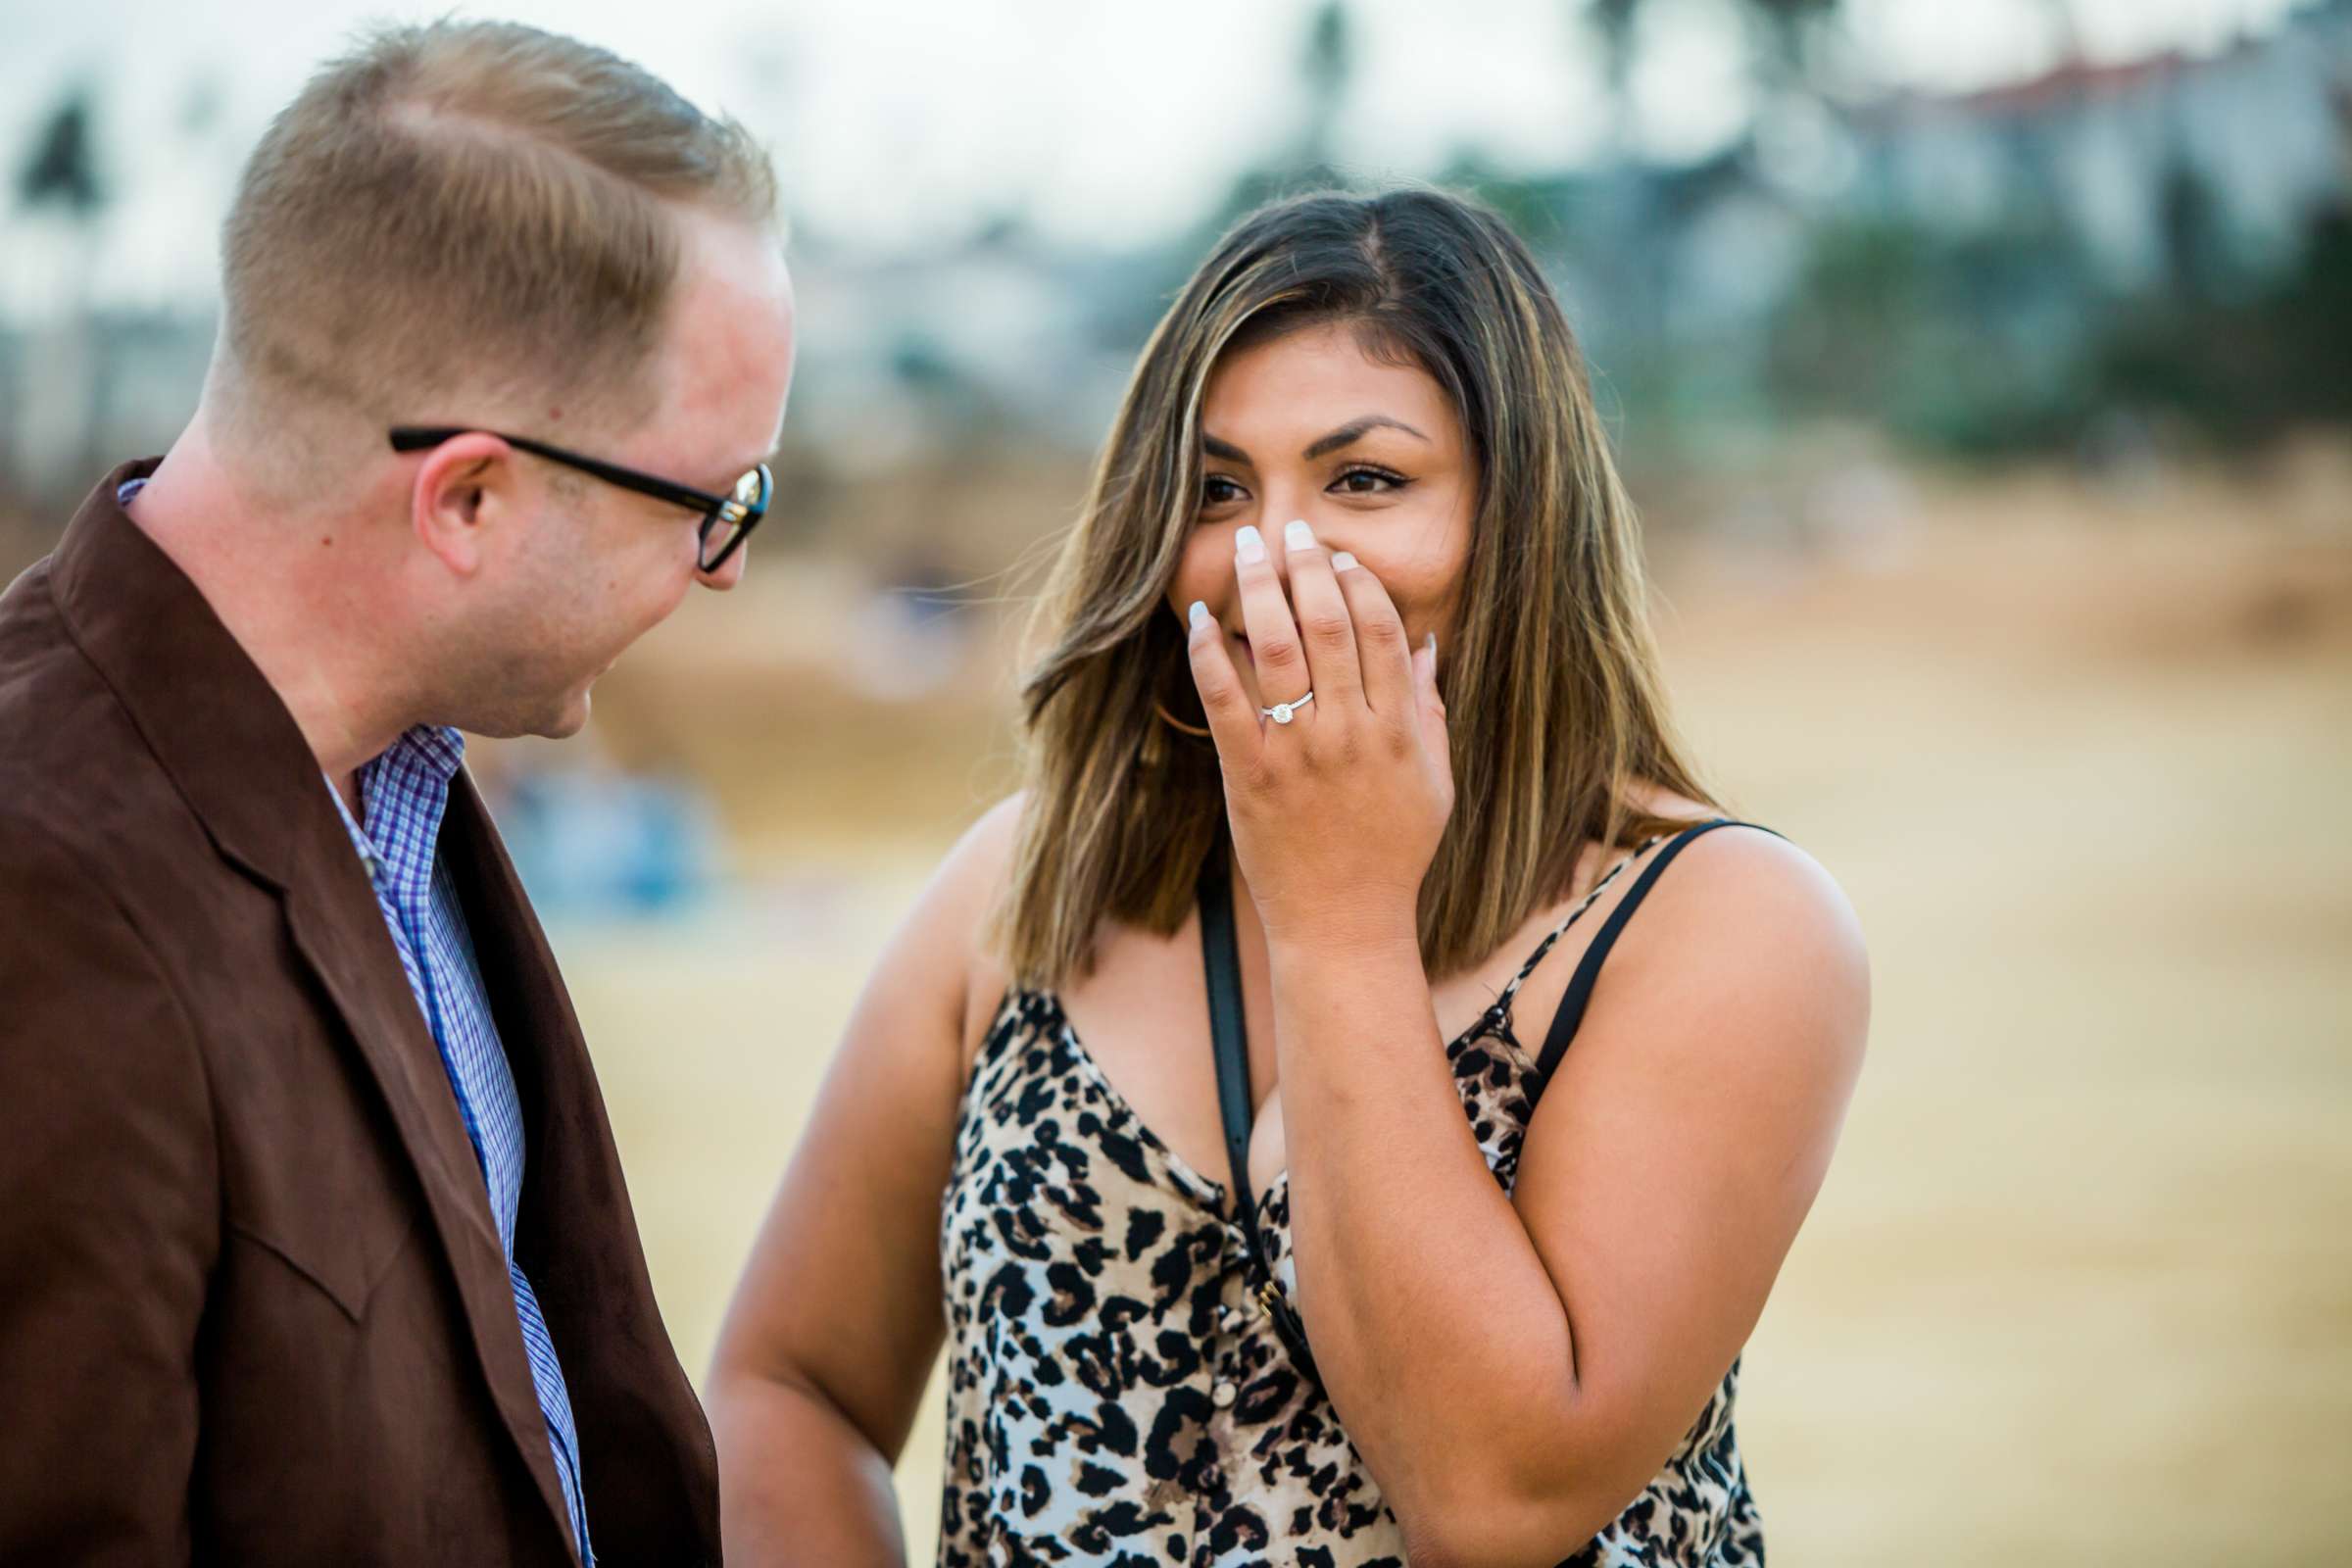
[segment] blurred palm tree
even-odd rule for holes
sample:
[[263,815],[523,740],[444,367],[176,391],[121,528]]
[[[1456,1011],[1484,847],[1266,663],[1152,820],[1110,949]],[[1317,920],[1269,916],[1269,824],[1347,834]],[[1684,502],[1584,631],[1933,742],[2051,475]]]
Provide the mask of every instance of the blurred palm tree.
[[1636,51],[1635,24],[1642,0],[1579,0],[1601,42],[1603,74],[1612,109],[1609,136],[1611,162],[1625,163],[1633,152],[1631,76]]
[[1348,0],[1322,0],[1310,14],[1296,64],[1303,114],[1294,136],[1240,171],[1221,201],[1206,215],[1198,242],[1203,244],[1241,216],[1268,200],[1295,192],[1346,182],[1338,165],[1338,122],[1351,90],[1356,64],[1356,24]]
[[1334,163],[1335,127],[1348,92],[1355,62],[1354,26],[1347,0],[1324,0],[1312,16],[1299,62],[1299,73],[1308,114],[1295,161],[1301,170],[1328,171]]
[[1761,35],[1763,47],[1758,51],[1761,74],[1769,90],[1801,90],[1814,79],[1813,40],[1824,27],[1836,22],[1842,0],[1742,0],[1742,9]]
[[[1736,11],[1750,36],[1750,69],[1764,107],[1793,94],[1816,95],[1821,63],[1819,41],[1841,21],[1842,0],[1734,0]],[[1580,17],[1600,45],[1602,76],[1612,104],[1608,161],[1622,167],[1638,154],[1632,83],[1642,47],[1640,24],[1646,10],[1643,0],[1570,0],[1571,17]],[[2062,7],[2067,0],[2048,0]]]
[[30,212],[52,207],[62,209],[77,221],[88,221],[103,205],[104,191],[97,171],[92,130],[92,106],[87,85],[73,86],[49,116],[16,183],[19,208]]
[[[1755,53],[1757,74],[1768,90],[1810,81],[1814,72],[1813,40],[1838,21],[1844,0],[1735,0],[1737,11],[1751,29],[1758,46]],[[1621,110],[1626,106],[1634,63],[1639,52],[1638,22],[1644,9],[1643,0],[1572,0],[1572,9],[1581,14],[1599,38],[1603,54],[1603,74]],[[2045,0],[2054,9],[2065,11],[2069,0]]]
[[[1841,20],[1844,0],[1733,0],[1758,38],[1757,73],[1767,91],[1800,89],[1817,80],[1821,65],[1816,47]],[[1644,0],[1572,0],[1572,9],[1582,13],[1601,41],[1605,77],[1622,110],[1626,102],[1634,60],[1638,51],[1636,24]],[[2035,0],[2046,20],[2057,58],[2072,61],[2082,53],[2077,0]]]
[[70,84],[44,122],[15,181],[15,205],[23,218],[55,215],[67,225],[71,255],[61,299],[33,330],[21,381],[0,420],[0,457],[10,471],[0,478],[0,490],[19,492],[17,499],[45,503],[91,464],[98,395],[93,307],[102,223],[110,194],[100,172],[96,146],[94,93],[89,83]]

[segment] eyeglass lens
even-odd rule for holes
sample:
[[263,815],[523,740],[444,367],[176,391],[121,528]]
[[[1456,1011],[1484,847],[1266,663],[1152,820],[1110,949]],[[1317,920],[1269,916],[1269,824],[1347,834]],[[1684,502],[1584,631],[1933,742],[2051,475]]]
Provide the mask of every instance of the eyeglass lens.
[[751,521],[757,520],[761,509],[763,481],[759,471],[755,469],[744,474],[732,488],[729,498],[746,510],[739,515],[721,512],[710,514],[702,533],[699,563],[703,569],[710,569],[724,559]]

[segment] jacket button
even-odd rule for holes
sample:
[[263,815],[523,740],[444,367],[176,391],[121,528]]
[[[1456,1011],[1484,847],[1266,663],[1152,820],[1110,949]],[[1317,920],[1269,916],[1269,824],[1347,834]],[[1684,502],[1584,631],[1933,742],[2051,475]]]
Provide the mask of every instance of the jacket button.
[[1232,1383],[1227,1381],[1219,1381],[1213,1387],[1211,1393],[1212,1404],[1221,1409],[1231,1407],[1236,1400],[1238,1391]]

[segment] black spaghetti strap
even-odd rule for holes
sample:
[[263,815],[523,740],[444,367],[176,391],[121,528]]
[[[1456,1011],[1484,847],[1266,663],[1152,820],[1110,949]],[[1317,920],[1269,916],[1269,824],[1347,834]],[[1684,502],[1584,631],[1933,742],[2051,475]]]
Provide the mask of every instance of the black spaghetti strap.
[[1538,1063],[1537,1093],[1550,1081],[1579,1027],[1600,968],[1627,921],[1664,868],[1686,846],[1703,834],[1725,826],[1750,826],[1769,833],[1774,830],[1729,818],[1716,818],[1690,827],[1668,841],[1621,899],[1582,957],[1547,1033]]
[[1198,883],[1202,947],[1216,1078],[1230,1169],[1232,1217],[1243,1232],[1258,1279],[1255,1298],[1297,1370],[1320,1388],[1319,1374],[1304,1326],[1276,1286],[1271,1262],[1263,1249],[1249,1172],[1249,1152],[1254,1112],[1250,1075],[1246,1015],[1240,970],[1233,891],[1221,849],[1212,852]]
[[1236,1217],[1248,1226],[1254,1203],[1249,1181],[1248,1155],[1253,1117],[1245,1017],[1231,885],[1219,852],[1205,865],[1198,886],[1201,939],[1215,1068]]

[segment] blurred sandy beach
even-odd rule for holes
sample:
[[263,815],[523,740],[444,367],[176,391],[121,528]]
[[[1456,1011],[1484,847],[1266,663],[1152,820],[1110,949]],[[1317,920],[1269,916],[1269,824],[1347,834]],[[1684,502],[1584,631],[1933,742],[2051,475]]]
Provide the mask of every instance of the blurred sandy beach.
[[[1651,507],[1660,623],[1684,724],[1739,811],[1789,833],[1841,880],[1866,924],[1876,971],[1872,1054],[1831,1177],[1746,1354],[1742,1438],[1776,1559],[1795,1563],[2319,1563],[2352,1553],[2352,446],[2314,439],[2252,466],[2177,471],[2155,486],[2090,481],[2064,470],[1749,472],[1661,491]],[[701,1375],[732,1282],[858,984],[936,856],[1009,777],[1011,636],[984,603],[956,678],[926,696],[892,703],[844,688],[837,640],[858,637],[839,587],[772,551],[741,596],[694,604],[599,691],[598,742],[684,757],[710,784],[731,831],[740,883],[688,921],[556,929],[612,1108],[659,1290],[683,1357]],[[933,1401],[900,1467],[912,1556],[932,1549],[940,1439]],[[676,702],[683,681],[724,700]],[[1038,503],[1063,516],[1076,490]]]

